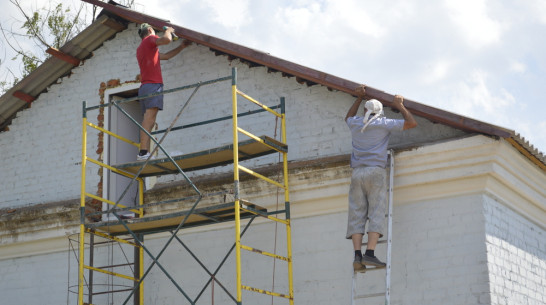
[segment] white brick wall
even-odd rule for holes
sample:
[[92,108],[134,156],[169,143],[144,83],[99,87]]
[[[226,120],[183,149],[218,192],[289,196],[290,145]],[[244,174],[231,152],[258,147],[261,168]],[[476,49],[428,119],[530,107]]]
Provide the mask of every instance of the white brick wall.
[[491,304],[507,305],[518,304],[527,304],[531,305],[546,304],[546,231],[516,213],[510,209],[491,198],[487,198],[485,202],[486,233],[487,259],[490,275],[491,297]]
[[[119,78],[121,84],[134,81],[139,72],[135,56],[136,48],[140,41],[133,25],[93,52],[94,56],[73,71],[72,75],[59,80],[35,101],[30,109],[20,112],[10,127],[10,131],[0,134],[0,149],[3,156],[0,160],[0,184],[9,186],[0,190],[0,207],[13,207],[78,198],[80,186],[81,132],[82,101],[86,100],[89,106],[98,105],[100,83]],[[294,78],[282,77],[281,73],[268,73],[265,67],[251,68],[237,60],[230,62],[226,56],[217,56],[206,47],[193,45],[176,57],[162,63],[165,88],[168,89],[231,75],[231,67],[238,67],[238,88],[267,105],[277,105],[281,96],[286,97],[289,159],[294,160],[350,153],[351,139],[343,119],[353,100],[351,96],[337,91],[333,92],[322,86],[308,87],[297,83]],[[193,152],[230,143],[232,136],[231,120],[176,132],[168,136],[163,146],[169,151]],[[179,120],[178,125],[201,121],[231,114],[231,85],[229,81],[201,88]],[[261,114],[242,118],[239,125],[258,135],[274,136],[275,120],[272,115]],[[158,123],[161,129],[167,128],[192,90],[166,95],[165,110],[159,114]],[[440,125],[433,125],[423,120],[428,132],[408,133],[404,136],[395,136],[394,143],[450,136],[458,132]],[[88,168],[87,188],[92,194],[97,187],[98,179],[96,168]],[[96,132],[90,131],[88,135],[88,153],[93,157],[97,144]],[[270,156],[250,161],[251,165],[276,162],[278,156]],[[257,107],[240,97],[239,112]],[[97,110],[88,113],[88,119],[96,124]],[[230,167],[212,169],[207,172],[227,171]],[[174,178],[167,176],[159,180],[164,181]],[[399,116],[391,113],[387,110],[388,116]]]
[[474,195],[396,206],[394,211],[393,248],[393,257],[392,304],[489,304],[489,295],[488,278],[484,240],[483,196]]
[[[13,259],[0,260],[0,270],[2,270],[2,275],[0,278],[0,286],[1,304],[8,305],[31,304],[35,303],[48,304],[67,304],[68,286],[68,263],[66,250],[58,249],[63,252],[47,255],[41,255],[21,257]],[[72,271],[77,273],[77,266],[72,265]],[[75,304],[78,302],[73,302],[69,304]]]

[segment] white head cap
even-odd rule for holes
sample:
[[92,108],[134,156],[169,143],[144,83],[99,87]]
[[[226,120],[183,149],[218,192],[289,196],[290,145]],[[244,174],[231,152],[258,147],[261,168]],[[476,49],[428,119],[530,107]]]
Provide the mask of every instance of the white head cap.
[[[363,121],[364,125],[362,129],[361,130],[362,133],[368,125],[375,119],[382,115],[383,115],[383,107],[382,103],[377,100],[373,99],[370,99],[372,100],[368,100],[365,104],[365,107],[367,110],[364,117]],[[369,118],[370,114],[372,114],[372,113],[376,114],[370,119]]]

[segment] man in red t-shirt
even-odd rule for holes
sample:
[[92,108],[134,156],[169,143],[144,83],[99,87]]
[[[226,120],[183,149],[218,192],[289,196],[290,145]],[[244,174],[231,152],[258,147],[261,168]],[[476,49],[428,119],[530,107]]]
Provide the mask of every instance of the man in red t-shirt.
[[[138,33],[142,40],[137,50],[136,54],[141,74],[141,85],[139,89],[139,96],[147,95],[163,91],[163,82],[160,63],[160,60],[168,60],[176,55],[185,48],[191,44],[190,40],[185,40],[176,48],[166,53],[159,53],[158,46],[171,43],[174,31],[173,27],[167,27],[162,36],[157,36],[153,28],[148,23],[144,23],[139,26]],[[163,95],[160,95],[140,100],[142,111],[144,115],[142,123],[143,128],[150,132],[155,123],[158,111],[163,109]],[[150,154],[150,140],[146,133],[140,130],[140,150],[136,160],[145,160],[149,158]]]

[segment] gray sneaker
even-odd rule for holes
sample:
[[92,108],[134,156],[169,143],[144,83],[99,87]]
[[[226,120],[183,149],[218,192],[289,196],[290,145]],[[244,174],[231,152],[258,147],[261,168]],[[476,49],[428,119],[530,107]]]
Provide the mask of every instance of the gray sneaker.
[[368,265],[378,267],[385,267],[386,265],[386,264],[380,261],[377,257],[373,256],[363,255],[361,262],[361,264],[366,265]]
[[354,272],[360,272],[364,273],[366,270],[366,266],[362,264],[361,259],[360,257],[355,255],[354,261],[353,262],[353,266]]

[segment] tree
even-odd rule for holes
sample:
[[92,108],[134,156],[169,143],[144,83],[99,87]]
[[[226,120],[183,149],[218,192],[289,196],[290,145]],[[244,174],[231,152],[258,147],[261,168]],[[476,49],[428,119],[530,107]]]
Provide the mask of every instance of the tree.
[[[1,91],[5,92],[10,87],[29,74],[45,61],[49,56],[45,51],[49,48],[59,48],[81,31],[86,22],[82,17],[83,3],[73,13],[70,7],[63,7],[63,3],[54,4],[49,2],[49,8],[43,8],[32,11],[28,11],[21,6],[20,0],[10,0],[10,3],[15,6],[23,18],[23,21],[15,21],[9,29],[4,25],[0,23],[0,28],[6,44],[16,54],[10,59],[20,63],[20,71],[13,71],[7,68],[8,76],[12,78],[11,84],[7,79],[3,79]],[[17,32],[14,28],[19,24],[21,29]]]
[[[21,15],[22,20],[14,20],[9,28],[0,21],[0,29],[4,42],[14,53],[11,60],[19,64],[19,71],[14,71],[6,66],[6,60],[0,60],[0,95],[4,94],[7,90],[15,85],[21,79],[27,76],[51,56],[45,52],[49,48],[59,48],[69,41],[95,19],[96,13],[96,7],[92,6],[91,13],[85,9],[90,6],[84,6],[84,2],[76,0],[79,6],[75,5],[73,1],[48,1],[47,7],[36,9],[30,9],[22,7],[21,0],[9,0],[11,4],[15,6]],[[134,0],[127,0],[123,2],[132,7]],[[6,53],[0,55],[6,57]]]

